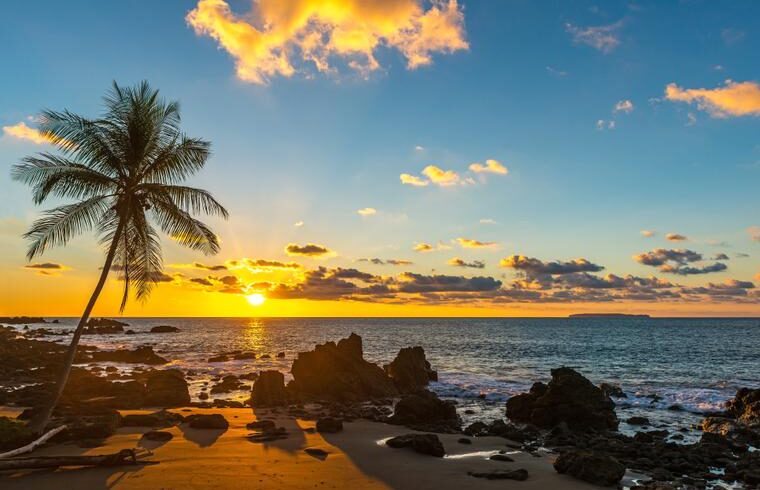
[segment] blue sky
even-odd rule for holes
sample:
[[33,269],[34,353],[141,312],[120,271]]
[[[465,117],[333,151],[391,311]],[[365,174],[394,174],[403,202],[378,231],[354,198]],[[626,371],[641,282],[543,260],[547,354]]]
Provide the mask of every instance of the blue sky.
[[[410,69],[402,51],[386,44],[373,51],[380,67],[365,74],[352,70],[342,56],[331,58],[335,71],[325,74],[293,55],[297,74],[269,76],[266,85],[241,79],[235,72],[235,58],[212,37],[196,32],[185,19],[194,2],[34,2],[5,7],[0,34],[0,55],[4,63],[0,102],[0,126],[11,127],[46,108],[65,108],[94,117],[111,80],[130,85],[146,78],[168,98],[181,100],[184,130],[212,141],[214,157],[192,184],[212,190],[229,209],[231,220],[216,224],[224,246],[218,261],[247,257],[286,259],[286,243],[318,243],[337,253],[325,262],[303,257],[304,267],[355,267],[382,275],[402,271],[355,261],[364,257],[408,259],[414,273],[493,276],[506,284],[525,270],[498,267],[500,259],[516,254],[549,262],[585,258],[615,275],[657,276],[689,287],[732,280],[751,281],[760,268],[759,243],[751,239],[750,227],[760,225],[757,186],[760,175],[760,109],[741,114],[725,113],[696,96],[690,101],[667,100],[665,88],[720,90],[731,81],[757,83],[760,12],[758,2],[486,2],[465,0],[456,5],[468,49],[432,51],[430,64]],[[19,158],[46,147],[6,134],[0,138],[0,192],[5,197],[0,217],[6,224],[0,266],[37,287],[49,288],[50,280],[23,269],[23,242],[13,233],[37,214],[25,187],[9,180],[9,169]],[[631,256],[658,248],[695,250],[708,259],[718,253],[730,255],[725,272],[675,276],[633,260]],[[73,268],[56,279],[94,277],[94,240],[89,236],[67,249],[50,252],[49,258]],[[475,179],[475,185],[417,187],[400,184],[400,173],[418,175],[429,164]],[[495,158],[509,170],[508,175],[471,173],[469,164]],[[721,300],[715,311],[733,307],[744,313],[760,312],[752,295],[737,302]],[[166,263],[192,262],[201,258],[168,244]],[[490,248],[463,249],[451,241],[459,236],[498,244]],[[446,264],[455,255],[467,261],[483,260],[487,267],[473,271]],[[440,242],[452,248],[424,254],[413,251],[415,244]],[[231,11],[241,19],[253,8],[248,1],[230,2]],[[668,242],[665,233],[683,234],[687,241]],[[364,218],[355,212],[369,206],[378,212]],[[627,101],[633,109],[615,111],[615,105]],[[629,307],[639,311],[653,307],[647,302]],[[656,230],[655,237],[644,238],[640,230]],[[423,13],[436,5],[419,2]]]

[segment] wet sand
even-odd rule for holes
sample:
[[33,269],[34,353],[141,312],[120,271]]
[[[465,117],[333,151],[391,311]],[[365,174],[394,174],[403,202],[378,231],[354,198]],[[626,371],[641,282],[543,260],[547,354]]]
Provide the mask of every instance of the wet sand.
[[[267,410],[235,409],[175,409],[184,416],[194,413],[222,413],[231,425],[226,431],[193,429],[183,425],[165,429],[175,436],[166,443],[141,440],[142,434],[150,428],[121,428],[100,447],[84,449],[72,443],[51,446],[35,451],[35,455],[105,454],[128,448],[145,447],[153,452],[144,460],[159,462],[155,465],[108,468],[72,468],[30,471],[0,474],[0,488],[38,490],[53,488],[88,489],[231,489],[267,488],[288,489],[317,488],[388,489],[415,489],[509,488],[535,490],[599,488],[554,472],[551,464],[555,456],[542,452],[540,457],[506,448],[504,439],[493,437],[472,438],[473,444],[465,445],[457,442],[461,435],[439,435],[448,455],[443,459],[415,453],[408,449],[392,449],[381,443],[383,439],[415,431],[401,427],[366,421],[345,423],[343,432],[335,434],[309,433],[303,429],[314,428],[314,421],[271,416],[290,432],[287,439],[263,443],[252,443],[244,437],[252,432],[244,426],[257,418],[271,418]],[[525,468],[530,473],[527,481],[485,480],[468,476],[467,471],[513,470]],[[486,458],[493,452],[506,449],[515,462],[490,461]],[[304,452],[308,447],[327,451],[326,457],[316,457]],[[149,413],[149,411],[122,411],[122,413]]]

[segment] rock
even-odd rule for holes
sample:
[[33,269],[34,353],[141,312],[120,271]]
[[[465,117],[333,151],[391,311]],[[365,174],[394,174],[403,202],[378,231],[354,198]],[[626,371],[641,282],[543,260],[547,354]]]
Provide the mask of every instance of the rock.
[[[733,419],[718,417],[708,417],[702,420],[701,425],[704,432],[702,436],[703,441],[709,440],[709,435],[717,435],[732,443],[745,444],[760,445],[760,431],[754,430],[741,423]],[[716,442],[714,439],[710,441]]]
[[233,359],[236,360],[249,360],[256,359],[256,354],[253,352],[239,352],[241,353],[237,353],[233,354]]
[[394,413],[389,422],[396,425],[403,425],[420,430],[437,430],[443,432],[459,431],[461,422],[452,403],[441,400],[432,392],[426,390],[418,393],[407,395],[397,402],[394,408]]
[[426,359],[424,349],[419,346],[414,347],[402,348],[392,362],[384,367],[385,371],[392,380],[400,393],[413,393],[423,389],[428,385],[430,381],[437,381],[438,377],[437,372],[431,369],[431,365]]
[[55,442],[75,441],[93,439],[104,439],[114,434],[120,425],[121,421],[121,415],[115,410],[109,410],[99,415],[91,415],[85,416],[77,415],[64,417],[59,422],[66,425],[66,429],[59,433],[51,440]]
[[444,448],[438,436],[433,434],[408,434],[391,438],[386,441],[386,445],[393,448],[410,448],[416,452],[437,457],[442,457],[446,454]]
[[280,352],[277,354],[277,358],[285,358],[285,352]]
[[216,356],[209,358],[207,362],[211,363],[224,362],[230,361],[228,356],[224,354],[221,354]]
[[280,406],[287,403],[288,397],[285,389],[284,376],[281,372],[274,370],[262,371],[252,386],[251,403],[253,407]]
[[27,428],[26,424],[11,419],[7,417],[0,417],[0,451],[3,452],[21,447],[33,441],[35,438],[34,434]]
[[150,414],[131,414],[123,415],[121,419],[121,426],[128,427],[170,427],[180,423],[185,419],[181,415],[163,410],[161,410]]
[[246,426],[247,429],[251,430],[270,431],[276,428],[275,422],[272,420],[258,420],[248,423]]
[[93,317],[94,318],[89,318],[86,324],[87,327],[124,327],[129,326],[129,323],[121,322],[117,320],[105,318],[101,318]]
[[316,428],[317,432],[324,433],[335,433],[339,432],[343,430],[343,424],[342,420],[329,417],[324,417],[318,419],[316,423]]
[[83,335],[108,334],[116,334],[124,332],[124,327],[129,325],[128,324],[115,320],[104,318],[90,318],[87,322],[82,332]]
[[21,316],[17,317],[0,317],[0,323],[10,325],[30,324],[43,323],[47,323],[45,319],[41,317],[34,317]]
[[299,353],[293,362],[291,370],[294,379],[288,384],[288,388],[294,395],[303,400],[361,401],[376,398],[397,396],[398,392],[391,378],[378,366],[363,359],[362,344],[361,337],[352,333],[348,338],[340,340],[337,344],[330,342],[316,346],[313,351]]
[[[63,414],[86,413],[102,408],[121,409],[134,409],[142,407],[145,399],[145,386],[139,381],[113,382],[97,376],[81,368],[73,368],[70,374],[55,413]],[[36,388],[41,390],[45,393],[44,400],[52,388],[44,385]],[[34,406],[41,405],[42,399],[37,403],[33,403]]]
[[730,400],[726,403],[727,410],[730,415],[736,418],[738,422],[749,427],[756,427],[760,428],[760,389],[741,388],[737,392],[734,398]]
[[216,413],[214,414],[193,414],[186,417],[185,420],[191,428],[198,429],[211,429],[224,430],[228,429],[229,424],[225,417],[221,414]]
[[209,398],[209,394],[205,392],[201,392],[198,397],[201,400],[208,400]]
[[527,470],[523,469],[518,469],[509,471],[501,470],[486,472],[468,472],[468,475],[478,478],[482,478],[490,480],[499,480],[508,479],[512,480],[523,481],[527,479],[529,475]]
[[595,386],[587,379],[572,369],[565,367],[551,370],[552,379],[548,384],[536,383],[531,387],[530,392],[511,397],[507,402],[507,417],[518,422],[529,423],[541,428],[551,428],[564,421],[571,430],[581,430],[592,429],[603,430],[607,429],[616,430],[619,424],[614,409],[614,403],[602,390]]
[[161,442],[166,442],[172,439],[174,435],[169,432],[163,431],[152,430],[143,434],[143,438],[150,441]]
[[456,441],[461,444],[470,445],[472,444],[472,440],[468,438],[460,438]]
[[180,331],[180,329],[176,327],[167,325],[158,325],[160,326],[155,326],[150,329],[150,333],[175,333]]
[[217,384],[211,387],[210,392],[211,394],[226,393],[233,391],[241,390],[246,388],[248,386],[245,384],[240,382],[236,376],[232,375],[228,375],[223,377],[221,381]]
[[270,442],[278,440],[285,439],[288,437],[288,433],[286,429],[282,427],[276,428],[266,429],[257,433],[247,436],[247,439],[252,442],[260,443],[265,442]]
[[514,459],[506,455],[502,454],[495,454],[491,456],[490,455],[489,460],[495,461],[508,462],[514,462]]
[[641,416],[633,416],[626,420],[627,424],[634,425],[649,425],[650,423],[649,419],[645,417]]
[[611,456],[579,450],[563,451],[554,463],[554,467],[557,472],[563,474],[567,474],[581,480],[594,484],[602,486],[609,486],[617,484],[625,474],[626,467]]
[[601,383],[599,386],[603,393],[610,397],[621,398],[627,398],[627,396],[624,392],[620,386],[607,383]]
[[138,363],[152,365],[159,365],[168,363],[169,361],[155,353],[152,347],[148,346],[140,346],[133,350],[101,351],[96,351],[91,353],[91,359],[96,362],[110,362],[133,363]]
[[190,402],[190,397],[187,383],[181,371],[177,369],[169,369],[165,370],[153,370],[146,374],[146,390],[144,406],[169,407],[187,406]]

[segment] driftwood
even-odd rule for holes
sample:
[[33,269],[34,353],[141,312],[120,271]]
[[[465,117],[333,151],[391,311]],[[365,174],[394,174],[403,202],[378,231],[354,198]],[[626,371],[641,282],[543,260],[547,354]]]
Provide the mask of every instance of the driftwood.
[[36,440],[22,447],[0,454],[0,459],[10,458],[33,451],[34,449],[43,444],[60,432],[67,428],[65,424],[49,431]]
[[9,458],[0,460],[0,471],[9,470],[33,469],[48,468],[55,468],[65,466],[84,466],[107,467],[112,466],[135,465],[157,464],[156,462],[138,461],[138,452],[134,449],[124,449],[116,453],[100,455],[68,456],[47,456],[16,458]]

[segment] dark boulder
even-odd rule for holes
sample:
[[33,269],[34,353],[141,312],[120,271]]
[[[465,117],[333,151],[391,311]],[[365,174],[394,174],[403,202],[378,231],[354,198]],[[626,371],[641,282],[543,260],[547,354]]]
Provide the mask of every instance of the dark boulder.
[[487,472],[468,472],[469,476],[491,480],[502,480],[506,479],[520,481],[528,480],[527,479],[529,475],[527,470],[523,469],[518,469],[514,470],[499,470]]
[[256,407],[279,406],[286,404],[288,400],[284,382],[284,376],[281,372],[274,370],[262,371],[252,386],[251,401],[252,406]]
[[273,420],[263,419],[265,420],[258,420],[251,422],[246,425],[246,428],[250,430],[258,430],[264,432],[273,430],[277,427]]
[[567,474],[576,478],[596,485],[605,486],[615,485],[621,480],[625,473],[626,467],[614,458],[610,456],[581,450],[569,450],[561,453],[554,463],[554,467],[557,472],[563,474]]
[[87,322],[82,332],[83,335],[110,334],[118,334],[124,332],[124,327],[129,325],[128,324],[115,320],[104,318],[90,318]]
[[342,420],[330,417],[324,417],[318,419],[316,423],[316,428],[317,432],[324,433],[335,433],[339,432],[343,430],[343,424]]
[[396,425],[403,425],[420,430],[446,432],[459,431],[461,424],[455,406],[450,402],[441,400],[432,392],[426,390],[417,393],[404,396],[396,404],[394,408],[394,414],[390,417],[389,422]]
[[74,415],[64,417],[54,425],[66,425],[66,429],[54,436],[52,441],[57,442],[89,440],[94,439],[103,439],[114,434],[121,424],[121,417],[118,411],[114,410],[109,410],[97,415],[86,415],[88,416]]
[[317,345],[313,351],[299,353],[293,363],[291,370],[294,379],[287,385],[289,389],[298,399],[307,400],[360,401],[369,399],[395,396],[399,393],[393,382],[379,366],[363,359],[362,342],[361,337],[352,333],[348,338],[340,340],[337,344],[333,342]]
[[169,432],[165,431],[152,430],[143,434],[141,437],[149,441],[158,442],[167,442],[173,438],[173,434]]
[[627,396],[620,386],[608,383],[601,383],[599,386],[603,393],[610,397],[619,398],[627,398]]
[[103,351],[95,351],[91,353],[91,361],[101,362],[138,363],[152,365],[160,365],[168,363],[169,361],[155,353],[152,347],[148,346],[141,346],[131,350]]
[[156,412],[148,414],[131,414],[123,415],[121,419],[121,425],[125,427],[159,427],[161,428],[173,426],[183,422],[184,418],[182,415],[162,410],[161,410]]
[[446,454],[444,448],[438,436],[433,434],[408,434],[391,438],[386,441],[386,445],[392,448],[409,448],[419,453],[438,457],[442,457]]
[[249,386],[244,383],[240,382],[236,376],[232,375],[228,375],[223,377],[221,381],[215,385],[211,387],[210,392],[212,394],[224,393],[228,393],[232,391],[243,390]]
[[221,414],[216,413],[214,414],[196,414],[190,415],[185,418],[185,422],[192,428],[197,429],[209,429],[224,430],[228,429],[229,424],[225,417]]
[[760,389],[741,388],[737,392],[734,398],[728,401],[726,405],[728,413],[735,418],[740,423],[750,427],[756,427],[760,428]]
[[[63,393],[56,409],[56,413],[85,413],[103,407],[115,409],[132,409],[139,408],[143,405],[145,397],[145,386],[139,381],[113,382],[95,375],[81,368],[73,368],[70,374]],[[44,388],[48,393],[51,388]]]
[[155,326],[150,329],[150,333],[175,333],[180,331],[181,330],[177,327],[166,325],[158,325],[160,326]]
[[552,378],[548,385],[536,382],[527,393],[514,396],[507,401],[506,408],[507,417],[515,421],[529,423],[541,428],[550,428],[565,422],[571,430],[598,429],[596,430],[617,429],[618,423],[612,400],[599,388],[577,372],[569,368],[560,368],[551,370]]
[[650,423],[649,419],[647,417],[639,416],[632,416],[626,420],[627,423],[631,425],[649,425]]
[[424,349],[419,346],[401,349],[394,360],[391,363],[384,366],[385,371],[393,381],[400,393],[412,393],[424,389],[431,381],[438,381],[437,371],[432,370],[431,365],[427,360],[425,354]]
[[146,392],[145,397],[144,406],[167,407],[187,406],[190,402],[190,397],[188,389],[188,385],[181,371],[177,369],[168,369],[166,370],[154,370],[147,373],[145,380]]

